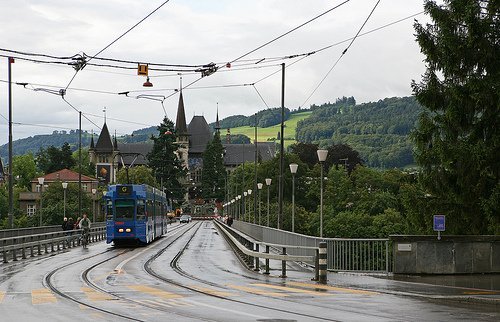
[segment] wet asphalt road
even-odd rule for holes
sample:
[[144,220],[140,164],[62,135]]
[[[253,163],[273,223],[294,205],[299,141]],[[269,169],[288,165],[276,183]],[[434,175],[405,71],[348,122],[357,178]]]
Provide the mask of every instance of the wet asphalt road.
[[[312,273],[295,265],[289,267],[289,279],[278,278],[278,266],[269,276],[246,270],[210,221],[171,226],[168,235],[146,247],[132,248],[116,248],[103,242],[92,244],[88,249],[76,248],[53,256],[41,257],[8,264],[0,264],[0,321],[253,321],[498,321],[500,317],[498,306],[461,305],[431,301],[425,298],[412,297],[356,288],[346,283],[336,283],[336,277],[331,273],[328,286],[320,286],[310,281]],[[350,277],[362,280],[371,277]]]

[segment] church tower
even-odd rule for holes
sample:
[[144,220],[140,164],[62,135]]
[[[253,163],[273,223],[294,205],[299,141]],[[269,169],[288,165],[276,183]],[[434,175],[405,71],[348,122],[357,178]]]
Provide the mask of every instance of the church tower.
[[94,146],[94,140],[92,135],[89,151],[90,162],[94,163],[96,166],[96,176],[102,184],[116,183],[116,173],[118,169],[118,165],[116,161],[116,157],[119,152],[117,147],[116,136],[115,139],[115,144],[113,144],[106,122],[105,121],[96,144]]
[[181,161],[184,168],[188,169],[188,164],[189,142],[189,136],[188,129],[186,123],[185,111],[184,106],[182,90],[182,85],[181,87],[178,105],[177,116],[175,126],[176,138],[176,142],[178,146],[177,153],[178,157]]

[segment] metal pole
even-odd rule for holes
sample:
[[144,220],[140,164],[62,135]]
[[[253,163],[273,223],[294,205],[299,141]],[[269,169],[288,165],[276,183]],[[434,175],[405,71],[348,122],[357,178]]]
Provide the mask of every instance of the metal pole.
[[63,217],[66,217],[66,188],[62,189],[64,190],[63,197],[64,195],[63,200],[64,198],[63,205]]
[[284,113],[285,85],[285,63],[282,63],[282,81],[281,104],[281,117],[280,150],[280,167],[279,184],[278,188],[279,192],[278,194],[279,198],[278,207],[277,228],[280,229],[280,220],[282,216],[283,212],[283,186],[284,156]]
[[269,196],[270,198],[269,189],[269,184],[267,187],[267,227],[269,227],[270,223],[270,205],[269,200],[270,200]]
[[295,174],[292,173],[292,232],[294,232],[294,225],[295,207],[295,196],[294,198],[295,192]]
[[320,237],[323,237],[323,162],[321,162],[321,169],[320,188]]
[[11,65],[14,61],[14,59],[8,56],[8,92],[9,110],[8,114],[9,118],[8,151],[8,160],[9,164],[8,171],[8,204],[9,202],[8,215],[9,227],[13,229],[13,212],[14,214],[13,207],[13,166],[12,159],[13,161],[12,144],[13,139],[12,136],[12,88],[11,69]]
[[81,151],[82,147],[81,124],[82,113],[83,112],[79,111],[79,185],[78,202],[79,210],[78,208],[78,212],[80,219],[82,216],[82,158]]
[[258,223],[260,227],[261,224],[261,190],[263,189],[259,189],[259,206],[258,219]]
[[[257,133],[257,113],[255,113],[255,139],[254,141],[255,147],[254,172],[254,192],[256,193],[258,189],[257,184],[257,173],[258,153]],[[255,195],[254,196],[254,218],[253,223],[256,224],[257,199]]]
[[39,213],[40,211],[39,218],[39,225],[41,228],[42,224],[42,215],[43,201],[42,203],[43,195],[43,184],[41,184],[40,187],[40,209]]

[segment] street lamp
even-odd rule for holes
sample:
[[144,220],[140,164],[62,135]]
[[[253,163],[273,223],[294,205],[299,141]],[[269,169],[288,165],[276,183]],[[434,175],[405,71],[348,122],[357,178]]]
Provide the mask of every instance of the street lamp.
[[[252,189],[248,189],[247,191],[248,199],[248,206],[249,204],[248,213],[248,222],[250,222],[251,216],[250,218],[251,210],[251,201],[250,196],[252,193]],[[255,219],[255,216],[254,217]]]
[[320,237],[323,237],[323,166],[324,162],[326,159],[328,154],[328,150],[317,150],[317,153],[318,157],[321,167],[320,188]]
[[38,182],[40,186],[40,204],[39,225],[41,228],[42,224],[42,212],[43,204],[42,199],[43,187],[45,178],[43,177],[39,177],[38,180]]
[[269,219],[270,211],[269,194],[269,186],[271,185],[272,179],[270,178],[266,178],[265,180],[267,188],[267,226],[268,228],[270,224]]
[[261,225],[261,191],[263,187],[263,184],[261,183],[257,183],[257,185],[259,196],[259,205],[258,220],[258,224]]
[[63,192],[63,216],[65,219],[66,215],[66,192],[68,185],[68,183],[66,182],[62,182]]
[[97,191],[98,190],[94,188],[90,191],[92,191],[92,200],[93,216],[93,221],[94,223],[96,222],[96,218],[95,201],[95,196]]
[[247,191],[244,191],[243,194],[243,221],[246,221],[246,212],[247,214],[246,207],[246,199],[248,198],[245,198],[247,195],[248,194]]
[[295,206],[295,196],[294,198],[295,192],[295,175],[297,171],[298,167],[298,164],[294,163],[293,163],[289,165],[289,166],[292,176],[292,232],[294,232],[294,226]]

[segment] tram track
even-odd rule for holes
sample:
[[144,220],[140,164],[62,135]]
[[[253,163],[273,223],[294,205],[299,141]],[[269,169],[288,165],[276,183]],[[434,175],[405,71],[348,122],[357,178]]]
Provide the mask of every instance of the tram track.
[[[164,253],[165,250],[161,250],[147,261],[144,263],[144,269],[151,275],[163,282],[177,286],[197,293],[240,304],[257,308],[288,314],[292,314],[306,318],[320,319],[326,321],[338,321],[338,320],[292,311],[278,308],[239,300],[198,289],[173,280],[160,275],[151,268],[151,264]],[[171,261],[170,264],[171,268],[178,274],[184,277],[207,285],[225,289],[229,289],[214,282],[207,281],[188,273],[181,269],[178,264],[179,260],[182,256],[199,229],[199,227],[182,248]]]

